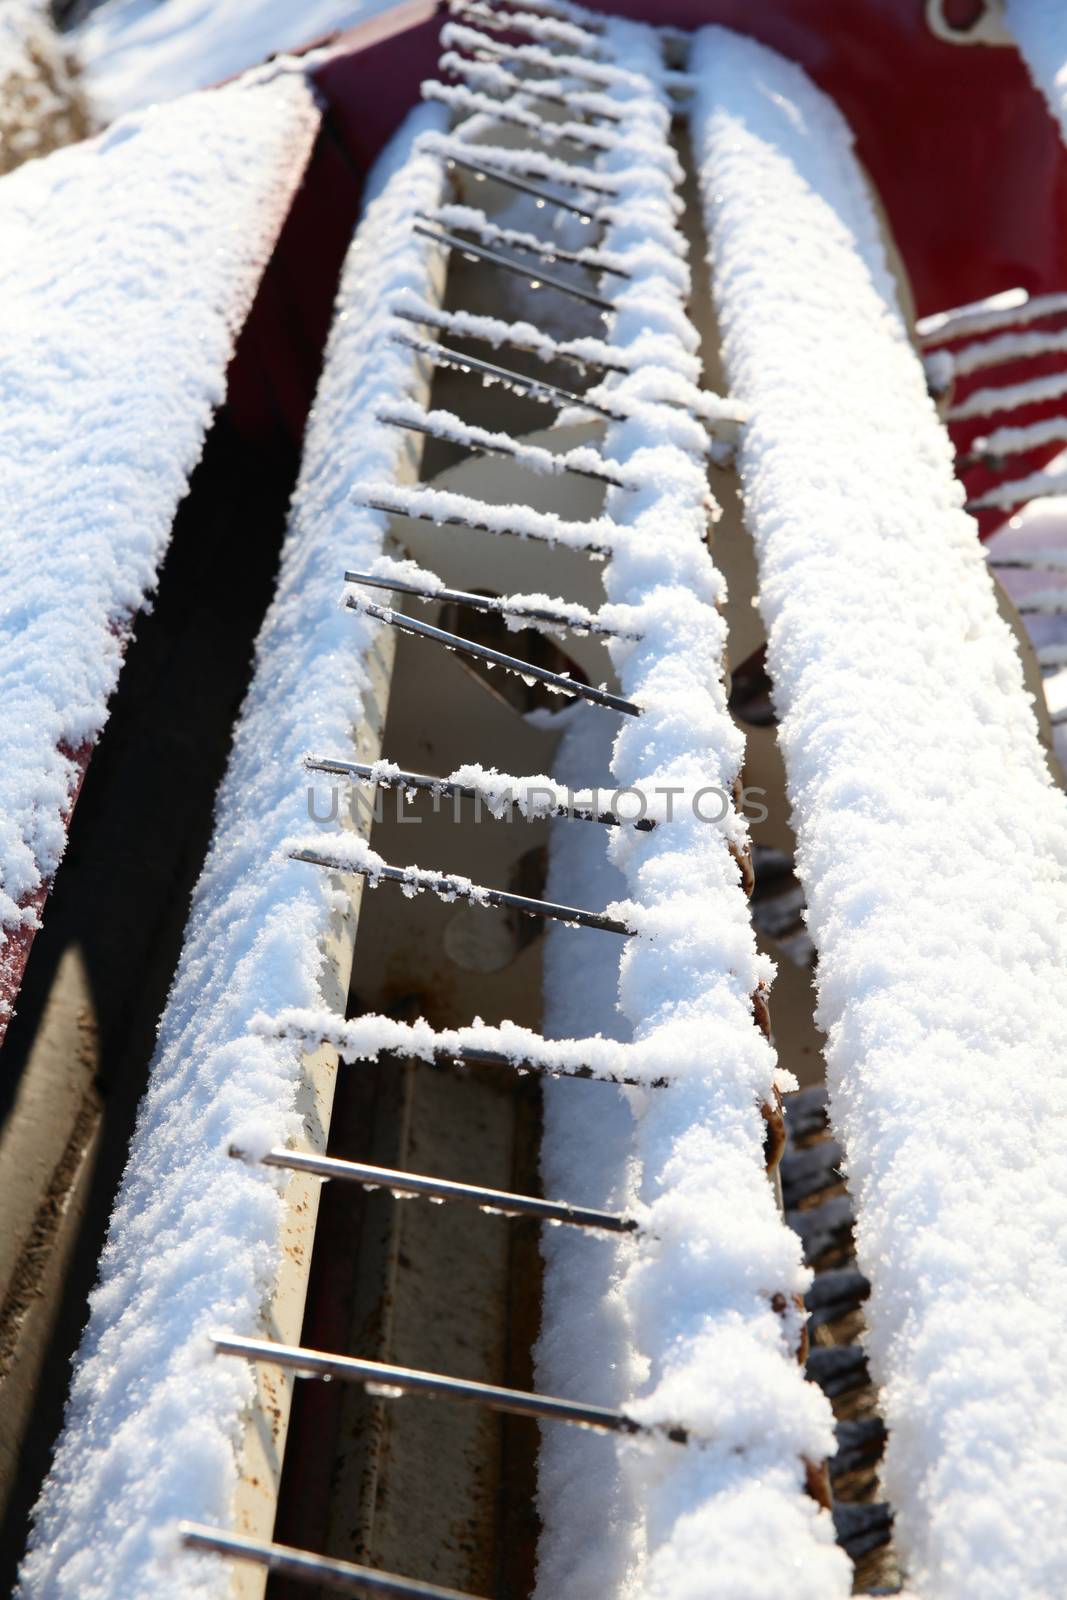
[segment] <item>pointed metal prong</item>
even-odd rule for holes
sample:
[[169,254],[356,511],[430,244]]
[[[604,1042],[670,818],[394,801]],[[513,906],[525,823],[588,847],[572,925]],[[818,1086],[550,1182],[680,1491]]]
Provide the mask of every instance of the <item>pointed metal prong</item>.
[[[309,756],[304,761],[309,770],[350,778],[384,787],[415,790],[471,800],[485,800],[482,792],[473,787],[428,775],[401,770],[382,775],[371,765],[351,761],[314,758]],[[656,825],[655,820],[647,818],[634,819],[621,818],[611,811],[594,810],[574,804],[550,806],[534,814],[538,817],[591,821],[605,825],[632,826],[641,831],[651,831]]]
[[391,592],[400,593],[431,603],[452,603],[468,607],[488,615],[508,617],[533,625],[542,624],[550,628],[564,627],[579,633],[636,640],[641,635],[614,628],[594,618],[587,618],[583,613],[568,611],[565,605],[554,608],[526,605],[506,597],[499,597],[441,587],[425,587],[394,577],[346,571],[345,581]]
[[[447,205],[432,211],[416,211],[415,216],[423,221],[433,223],[442,228],[455,228],[474,233],[480,240],[504,244],[550,262],[559,261],[625,280],[632,280],[632,274],[627,270],[612,266],[600,259],[600,253],[592,249],[585,252],[567,249],[554,243],[518,229],[505,228],[490,224],[488,218],[482,218],[487,225],[487,232],[471,221],[457,222],[450,217],[450,209]],[[477,209],[470,207],[455,207],[459,211]]]
[[599,211],[584,208],[529,181],[476,160],[450,152],[446,158],[446,164],[473,172],[479,180],[490,180],[528,195],[542,204],[549,204],[566,211],[588,224],[600,222]]
[[572,99],[552,81],[542,83],[498,64],[491,65],[475,60],[469,60],[453,50],[445,50],[439,61],[439,69],[482,86],[483,92],[492,93],[491,83],[498,81],[489,74],[502,74],[508,81],[508,88],[500,92],[536,100],[571,111],[578,111],[594,120],[616,125],[624,120],[622,112],[606,104],[590,105],[583,103],[584,98],[580,90]]
[[346,602],[349,609],[366,614],[401,631],[427,638],[444,645],[447,649],[466,654],[529,680],[534,679],[550,689],[582,699],[601,707],[634,716],[642,714],[639,706],[609,692],[556,673],[410,617],[350,596]]
[[500,1411],[539,1418],[568,1422],[593,1429],[633,1435],[658,1433],[682,1444],[689,1440],[686,1429],[652,1429],[621,1411],[380,1362],[327,1353],[299,1346],[289,1346],[260,1339],[221,1335],[214,1339],[216,1352],[288,1368],[305,1377],[332,1378],[364,1384],[377,1397],[393,1399],[408,1393],[470,1401]]
[[522,129],[526,136],[547,145],[571,144],[575,149],[602,152],[612,148],[615,140],[609,132],[575,121],[555,122],[539,113],[464,84],[448,84],[432,79],[421,84],[421,98],[457,108],[469,118],[486,117],[495,124]]
[[[327,1179],[354,1182],[373,1189],[385,1189],[395,1194],[466,1203],[510,1217],[532,1217],[542,1221],[618,1233],[635,1233],[639,1225],[635,1219],[599,1210],[388,1168],[283,1148],[275,1148],[259,1158],[263,1165],[312,1174]],[[240,1159],[248,1159],[237,1146],[230,1146],[230,1156]]]
[[419,235],[470,257],[485,261],[526,281],[531,288],[546,287],[588,304],[607,314],[615,309],[613,302],[605,297],[530,266],[489,247],[470,241],[444,229],[435,229],[415,221],[413,231]]
[[474,1596],[409,1578],[269,1541],[261,1540],[215,1528],[183,1522],[178,1527],[179,1538],[186,1549],[212,1553],[254,1563],[285,1578],[340,1594],[379,1600],[478,1600]]
[[290,859],[315,865],[343,875],[355,875],[399,883],[415,893],[426,889],[449,900],[464,899],[476,905],[515,910],[527,915],[561,921],[569,925],[592,928],[629,937],[636,931],[625,923],[601,913],[592,912],[510,892],[471,885],[468,880],[430,871],[415,875],[412,869],[402,869],[383,864],[371,866],[337,856],[330,856],[326,847],[315,851],[303,849],[291,853]]
[[630,413],[589,399],[583,395],[454,350],[434,341],[422,339],[399,330],[392,330],[391,339],[429,358],[435,366],[482,376],[558,409],[570,406],[579,407],[610,420],[625,421]]
[[514,10],[496,10],[475,0],[450,0],[450,9],[454,15],[469,17],[480,27],[496,32],[528,34],[535,37],[543,49],[557,44],[560,50],[573,49],[587,52],[594,60],[601,58],[597,35],[583,26],[537,13],[539,25],[535,33],[524,19],[530,13],[520,5]]
[[[528,353],[543,361],[567,361],[583,371],[626,373],[632,370],[623,363],[591,358],[568,349],[565,342],[553,341],[551,350],[546,352],[523,340],[517,329],[511,338],[497,340],[499,344]],[[487,342],[484,336],[466,332],[456,321],[451,313],[426,307],[424,312],[417,312],[398,306],[393,308],[393,316],[423,327],[432,327],[465,338],[478,338],[483,342]]]
[[[476,452],[500,455],[517,460],[520,466],[532,458],[521,444],[477,427],[463,426],[446,428],[431,420],[432,413],[424,413],[420,416],[402,415],[384,410],[377,413],[377,420],[385,425],[416,432]],[[632,487],[607,468],[582,467],[572,464],[562,457],[558,457],[559,464],[558,471],[606,483],[619,488]]]
[[[461,514],[435,516],[428,512],[417,512],[398,501],[390,501],[379,495],[363,495],[357,486],[350,491],[352,499],[357,503],[393,516],[402,516],[410,520],[431,523],[436,526],[463,526],[475,531],[506,537],[526,538],[554,544],[558,542],[550,533],[514,528],[503,528],[487,522],[480,522]],[[604,557],[611,554],[611,546],[591,540],[580,548],[591,556]]]

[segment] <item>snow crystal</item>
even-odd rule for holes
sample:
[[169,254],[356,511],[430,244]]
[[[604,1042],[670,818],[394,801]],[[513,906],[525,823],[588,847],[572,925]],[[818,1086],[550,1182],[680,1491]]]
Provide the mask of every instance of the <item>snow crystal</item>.
[[19,919],[18,905],[50,878],[65,847],[64,819],[77,776],[68,753],[100,735],[131,621],[154,585],[174,518],[216,406],[222,402],[232,349],[310,149],[318,120],[307,87],[292,80],[254,88],[235,87],[129,117],[101,137],[30,164],[0,180],[0,388],[5,400],[0,428],[0,470],[8,529],[0,607],[0,924],[9,928]]
[[[202,875],[101,1269],[57,1455],[42,1495],[20,1594],[28,1600],[150,1600],[220,1600],[231,1593],[232,1570],[217,1558],[175,1552],[168,1530],[179,1517],[226,1526],[237,1479],[243,1412],[253,1396],[253,1377],[246,1363],[213,1360],[208,1334],[219,1327],[244,1336],[259,1332],[262,1302],[279,1268],[281,1205],[277,1179],[228,1157],[235,1129],[281,1145],[300,1126],[292,1108],[302,1072],[296,1042],[248,1035],[248,1018],[274,1006],[322,1006],[321,944],[333,902],[327,875],[283,858],[281,843],[307,823],[304,757],[309,738],[345,751],[369,680],[370,627],[336,605],[345,560],[371,561],[381,551],[385,518],[352,506],[347,490],[353,466],[386,478],[403,455],[397,434],[373,420],[382,397],[415,384],[409,356],[389,340],[382,291],[399,277],[422,294],[430,289],[424,250],[411,230],[413,211],[440,199],[440,165],[416,155],[367,210],[345,264],[338,303],[360,313],[335,320],[307,440],[277,590],[257,644],[257,666],[217,805],[215,837]],[[244,90],[217,95],[189,138],[213,149],[216,132],[240,171],[252,164],[230,101],[244,104]],[[277,109],[296,93],[291,79],[262,99],[271,116],[257,129],[261,147],[272,151],[293,136]],[[189,318],[196,308],[174,291],[174,317]],[[152,261],[157,283],[168,253],[156,248]],[[426,117],[397,136],[406,148]],[[145,339],[124,340],[145,361]],[[167,193],[154,164],[152,194]],[[222,208],[233,223],[232,195]]]
[[874,211],[839,113],[797,68],[753,42],[711,29],[698,36],[697,149],[728,376],[751,412],[738,463],[760,565],[760,596],[812,935],[818,950],[819,1023],[826,1033],[834,1121],[844,1138],[861,1265],[872,1280],[868,1343],[889,1431],[884,1477],[909,1578],[925,1600],[1012,1600],[1063,1593],[1067,1587],[1067,1543],[1058,1509],[1067,1494],[1067,1375],[1062,1358],[1067,1184],[1061,1145],[1067,1078],[1061,1042],[1067,1029],[1067,799],[1051,786],[1011,632],[1000,618],[974,524],[963,512],[951,452],[905,330]]

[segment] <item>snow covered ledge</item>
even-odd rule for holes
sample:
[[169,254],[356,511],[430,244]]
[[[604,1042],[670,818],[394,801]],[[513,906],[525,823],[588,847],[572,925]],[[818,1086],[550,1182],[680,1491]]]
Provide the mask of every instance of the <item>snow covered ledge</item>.
[[428,121],[425,113],[410,119],[369,178],[366,210],[344,268],[336,318],[311,419],[275,596],[257,643],[257,665],[217,804],[215,836],[202,874],[94,1294],[57,1455],[42,1494],[18,1593],[26,1600],[203,1600],[262,1591],[263,1572],[179,1549],[176,1528],[182,1518],[270,1537],[292,1379],[214,1356],[211,1335],[219,1330],[298,1342],[319,1181],[287,1180],[228,1155],[233,1143],[250,1152],[285,1143],[322,1150],[328,1128],[336,1052],[248,1034],[253,1014],[289,1006],[343,1008],[356,923],[353,902],[334,880],[288,858],[284,841],[308,827],[308,778],[302,760],[311,745],[376,758],[385,713],[391,648],[390,636],[341,607],[345,563],[371,563],[381,552],[386,518],[354,505],[348,492],[355,477],[410,478],[418,463],[418,445],[375,419],[383,399],[424,392],[416,356],[388,339],[390,291],[406,289],[436,301],[441,271],[436,249],[411,232],[414,213],[440,198],[441,168],[436,158],[411,154],[411,136]]
[[727,369],[735,394],[751,407],[739,459],[747,516],[758,547],[763,612],[812,933],[819,951],[820,1023],[827,1032],[833,1115],[846,1145],[862,1266],[872,1279],[869,1345],[890,1432],[884,1473],[910,1582],[925,1600],[1012,1600],[1067,1592],[1067,1370],[1062,1351],[1067,1285],[1067,1176],[1060,1119],[1067,1103],[1067,799],[1050,784],[1014,641],[999,615],[973,522],[963,513],[950,450],[901,319],[875,218],[842,118],[798,69],[753,42],[710,28],[695,41],[695,133]]
[[297,75],[195,96],[125,118],[102,137],[28,164],[0,181],[0,490],[6,534],[0,595],[0,1040],[45,895],[64,848],[66,821],[91,747],[102,730],[131,622],[155,584],[174,518],[224,388],[235,341],[305,166],[319,120],[309,90]]
[[[537,1594],[543,1600],[708,1600],[838,1600],[850,1590],[850,1571],[828,1515],[807,1490],[833,1445],[831,1407],[797,1362],[802,1321],[792,1299],[807,1286],[797,1238],[783,1223],[766,1173],[761,1105],[773,1096],[776,1056],[753,1018],[753,995],[770,971],[758,954],[734,850],[746,843],[744,823],[732,806],[718,824],[680,803],[671,822],[648,833],[611,829],[611,866],[562,823],[553,846],[550,891],[600,904],[617,895],[637,932],[621,959],[566,928],[552,930],[546,952],[546,1018],[555,1033],[630,1033],[643,1057],[673,1079],[664,1090],[614,1092],[603,1085],[545,1084],[545,1192],[579,1193],[595,1204],[647,1207],[648,1235],[615,1246],[545,1230],[545,1308],[537,1362],[539,1388],[623,1406],[649,1423],[683,1423],[693,1438],[687,1449],[654,1440],[621,1447],[614,1462],[594,1436],[545,1428],[538,1481],[542,1521]],[[627,530],[604,571],[608,599],[642,639],[611,644],[623,692],[644,707],[617,735],[610,758],[613,780],[648,794],[690,794],[712,785],[730,794],[744,745],[727,709],[723,675],[722,579],[708,555],[707,433],[675,406],[636,407],[633,419],[609,427],[604,449],[640,487],[610,490],[604,510]],[[630,399],[698,376],[698,335],[685,312],[688,278],[660,38],[650,29],[611,19],[602,34],[608,58],[627,69],[624,129],[598,170],[617,185],[602,246],[625,260],[633,275],[618,292],[611,338],[632,366],[611,393]],[[559,756],[559,771],[574,783],[598,780],[605,734],[575,718]]]

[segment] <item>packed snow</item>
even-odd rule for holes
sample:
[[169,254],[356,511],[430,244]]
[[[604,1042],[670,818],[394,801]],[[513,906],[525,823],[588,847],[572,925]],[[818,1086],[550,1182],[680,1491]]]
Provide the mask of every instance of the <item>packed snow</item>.
[[[577,1193],[584,1204],[647,1207],[651,1239],[614,1243],[546,1238],[545,1304],[537,1374],[542,1390],[623,1406],[646,1422],[685,1425],[700,1441],[686,1451],[646,1443],[608,1452],[600,1440],[545,1429],[538,1497],[543,1521],[537,1595],[569,1599],[804,1596],[820,1600],[849,1593],[849,1563],[835,1544],[831,1520],[805,1492],[805,1460],[821,1461],[833,1450],[831,1408],[796,1364],[800,1322],[791,1298],[807,1285],[797,1238],[782,1224],[764,1168],[762,1104],[773,1098],[776,1059],[753,1019],[752,994],[770,971],[757,953],[734,851],[745,844],[744,824],[732,809],[722,828],[708,828],[688,810],[650,833],[611,829],[609,863],[569,823],[557,823],[549,888],[596,903],[623,898],[636,933],[621,958],[569,929],[551,933],[546,951],[546,1016],[551,1032],[564,1035],[595,1026],[674,1061],[674,1081],[665,1092],[645,1093],[561,1082],[547,1087],[543,1165],[546,1192]],[[644,791],[716,785],[729,794],[743,746],[728,713],[722,674],[721,582],[704,543],[709,511],[704,460],[693,460],[689,417],[667,405],[608,428],[605,449],[641,487],[609,490],[604,510],[632,536],[616,543],[603,576],[610,603],[625,603],[641,641],[611,643],[623,691],[645,710],[614,739],[577,718],[558,758],[559,776],[573,783],[601,780],[609,758],[613,781]],[[691,378],[698,336],[684,313],[686,279],[671,168],[645,158],[652,145],[663,151],[666,114],[658,38],[633,24],[611,21],[604,34],[606,54],[647,79],[643,97],[630,92],[624,136],[599,167],[618,192],[604,242],[635,274],[617,290],[612,342],[631,355],[633,374],[612,378],[608,392],[626,398],[646,365]]]
[[[230,1563],[178,1550],[174,1529],[179,1518],[228,1526],[245,1411],[254,1390],[246,1363],[214,1360],[209,1334],[216,1329],[255,1335],[281,1251],[279,1179],[229,1159],[229,1145],[249,1130],[280,1145],[300,1126],[292,1108],[301,1073],[299,1043],[248,1034],[249,1019],[269,1008],[322,1006],[321,944],[334,904],[326,875],[286,858],[281,844],[307,823],[304,757],[309,739],[346,751],[368,682],[373,629],[338,606],[345,561],[375,559],[384,539],[385,517],[354,506],[347,493],[353,469],[390,477],[403,455],[397,434],[374,421],[378,402],[416,383],[410,356],[389,340],[384,289],[400,280],[424,295],[431,289],[424,247],[410,230],[414,210],[440,199],[441,169],[432,158],[415,156],[388,180],[425,116],[383,157],[370,204],[348,255],[283,554],[278,588],[257,643],[257,665],[217,804],[215,836],[202,874],[101,1268],[57,1454],[42,1495],[19,1593],[27,1600],[219,1600],[232,1592]],[[191,126],[180,108],[156,115],[164,124],[175,116],[199,157],[219,140],[239,172],[252,163],[238,107],[253,115],[259,148],[293,141],[302,105],[292,79],[265,95],[238,90],[215,96]],[[190,320],[193,308],[173,290],[172,317]],[[145,362],[147,340],[133,335],[121,343]],[[229,229],[235,218],[234,190],[220,198]],[[157,283],[169,254],[157,246],[151,258]],[[154,164],[152,195],[167,194]],[[202,293],[205,268],[187,269]]]
[[133,618],[154,586],[176,510],[200,453],[215,408],[222,402],[232,349],[309,152],[318,119],[307,86],[292,79],[197,96],[125,119],[100,138],[33,162],[0,181],[0,266],[5,287],[0,313],[0,386],[5,397],[0,441],[6,521],[16,533],[5,551],[0,630],[0,680],[5,684],[0,736],[0,947],[25,914],[22,907],[53,876],[65,844],[64,821],[78,777],[72,753],[98,738]]
[[[907,336],[873,207],[840,114],[798,69],[754,42],[707,29],[694,47],[696,146],[728,379],[752,412],[738,452],[742,491],[759,558],[760,595],[811,933],[818,950],[819,1023],[826,1033],[833,1119],[846,1147],[860,1264],[872,1280],[868,1345],[889,1433],[883,1480],[896,1516],[894,1541],[923,1600],[1032,1600],[1067,1591],[1067,1543],[1059,1510],[1067,1494],[1067,1370],[1062,1359],[1067,1181],[1062,1152],[1067,1016],[1067,798],[1051,784],[1012,634],[1000,617],[974,524],[963,512],[950,449]],[[1051,28],[1067,16],[1058,5],[1044,7]]]
[[291,0],[108,0],[91,12],[76,31],[75,39],[96,108],[105,119],[229,79],[273,54],[299,47],[329,32],[362,22],[392,8],[397,0],[302,0],[298,6]]

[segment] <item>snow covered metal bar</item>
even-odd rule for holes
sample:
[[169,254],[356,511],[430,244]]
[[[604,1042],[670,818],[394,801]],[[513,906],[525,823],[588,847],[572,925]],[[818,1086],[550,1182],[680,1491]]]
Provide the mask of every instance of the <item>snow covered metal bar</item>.
[[[414,564],[396,562],[387,557],[380,560],[374,573],[345,572],[345,581],[410,596],[432,603],[454,603],[486,614],[503,617],[514,628],[532,626],[554,634],[567,630],[587,635],[639,637],[634,633],[607,620],[603,616],[575,603],[542,596],[511,595],[503,597],[453,589],[444,585],[435,574]],[[411,581],[406,575],[410,570],[416,581]]]
[[915,330],[924,343],[929,345],[1019,326],[1048,317],[1067,314],[1067,294],[1052,294],[1030,297],[1024,289],[1006,291],[981,302],[931,315],[917,320]]
[[464,239],[444,229],[433,229],[423,224],[416,224],[416,230],[429,238],[458,251],[472,259],[481,259],[527,282],[531,289],[547,288],[583,302],[603,311],[611,309],[611,301],[601,295],[553,274],[540,271],[529,263],[508,256],[499,250]]
[[618,408],[603,404],[578,393],[565,390],[549,382],[525,375],[431,341],[396,330],[392,337],[423,355],[436,366],[479,376],[487,386],[496,382],[515,392],[523,393],[533,400],[554,406],[558,411],[565,407],[584,410],[605,417],[620,420],[627,414]]
[[[673,1599],[708,1595],[838,1597],[849,1593],[848,1562],[834,1542],[832,1521],[806,1490],[834,1443],[830,1407],[797,1366],[803,1318],[795,1303],[807,1284],[797,1238],[782,1223],[766,1173],[762,1105],[773,1105],[777,1072],[773,1050],[754,1020],[753,997],[770,973],[756,949],[736,855],[747,846],[744,824],[732,806],[716,827],[676,813],[672,827],[609,839],[610,863],[589,864],[586,896],[627,897],[634,929],[619,970],[599,948],[580,964],[576,934],[551,931],[545,955],[548,1031],[571,1033],[583,1015],[606,1031],[633,1036],[618,1048],[670,1058],[673,1081],[660,1095],[616,1097],[599,1086],[545,1085],[544,1187],[623,1211],[641,1202],[655,1238],[600,1245],[554,1231],[545,1237],[545,1305],[537,1371],[539,1387],[591,1395],[651,1424],[677,1418],[702,1440],[698,1449],[624,1451],[608,1462],[594,1439],[545,1433],[541,1455],[539,1600]],[[683,411],[654,407],[608,430],[604,446],[626,472],[641,471],[641,492],[609,491],[605,511],[634,536],[615,547],[603,575],[610,602],[625,602],[641,641],[609,645],[623,688],[644,710],[610,745],[586,720],[565,737],[567,772],[587,772],[607,744],[614,781],[648,791],[713,784],[729,795],[739,769],[743,742],[727,711],[723,674],[722,581],[706,548],[708,440]],[[685,314],[688,277],[677,216],[681,171],[669,145],[670,111],[659,38],[650,30],[607,19],[603,54],[627,68],[625,135],[598,168],[617,188],[603,242],[634,274],[618,292],[611,338],[631,368],[609,390],[624,400],[645,382],[693,379],[699,337]],[[550,892],[557,892],[594,853],[561,828],[551,853]]]
[[[579,446],[557,453],[512,439],[509,435],[466,423],[448,411],[426,409],[414,401],[394,400],[378,412],[378,420],[390,426],[411,430],[475,451],[506,456],[512,459],[520,466],[538,473],[549,474],[570,473],[622,487],[624,483],[621,464],[603,456],[594,446]],[[632,474],[630,487],[638,486]]]
[[948,414],[949,421],[960,421],[976,416],[982,416],[1044,403],[1067,395],[1067,373],[1058,373],[1009,385],[994,386],[974,391],[964,400],[952,406]]
[[92,748],[106,721],[133,618],[154,586],[175,516],[216,407],[221,403],[234,344],[306,163],[319,120],[306,85],[292,77],[195,97],[128,117],[103,136],[25,166],[0,182],[0,255],[4,281],[0,367],[6,402],[0,432],[5,519],[12,536],[5,545],[0,637],[0,1039],[4,1033],[45,898],[65,846],[66,824]]
[[409,487],[371,481],[355,484],[350,492],[353,501],[387,513],[432,522],[437,526],[459,525],[497,535],[541,540],[565,545],[601,558],[608,554],[616,537],[626,537],[627,530],[617,527],[606,517],[582,522],[566,520],[551,512],[540,512],[521,504],[503,506],[447,491],[421,485]]
[[564,261],[624,279],[632,275],[615,260],[596,247],[570,249],[525,230],[500,226],[490,221],[483,212],[469,205],[447,203],[426,214],[423,220],[434,221],[449,229],[460,229],[474,233],[482,242],[506,244],[529,252],[549,261]]
[[826,1034],[831,1103],[857,1211],[858,1261],[872,1282],[866,1341],[889,1433],[884,1476],[909,1585],[926,1600],[1061,1593],[1067,1584],[1067,1544],[1061,1519],[1047,1515],[1067,1486],[1067,1371],[1062,1356],[1067,1264],[1062,1245],[1067,1192],[1060,1119],[1067,1083],[1062,1041],[1067,1030],[1067,799],[1051,783],[1012,633],[1000,616],[973,522],[963,514],[951,451],[907,336],[878,224],[841,115],[798,69],[752,41],[707,29],[695,45],[695,132],[727,374],[752,414],[738,456],[747,517],[758,548],[760,593],[810,927],[818,952],[819,1023]]
[[442,644],[446,649],[467,655],[514,674],[531,683],[540,683],[552,692],[563,694],[605,708],[633,716],[641,715],[641,708],[632,702],[604,690],[483,645],[458,634],[452,633],[364,599],[350,596],[346,603],[349,609],[371,617],[403,632]]
[[465,153],[465,149],[478,150],[481,146],[460,147],[454,144],[450,148],[447,158],[448,165],[472,172],[479,181],[490,180],[535,198],[539,204],[551,205],[577,217],[584,225],[598,221],[598,213],[584,209],[572,202],[528,181],[512,172],[488,165]]
[[424,1019],[408,1024],[386,1016],[368,1014],[349,1019],[320,1010],[290,1008],[275,1015],[260,1014],[251,1019],[250,1030],[269,1038],[288,1038],[311,1044],[329,1043],[344,1062],[377,1060],[382,1053],[409,1055],[428,1062],[444,1060],[509,1066],[520,1073],[533,1072],[651,1088],[663,1087],[669,1080],[671,1061],[669,1055],[660,1055],[650,1046],[622,1044],[610,1037],[547,1039],[511,1021],[495,1026],[479,1023],[453,1030],[434,1030]]
[[[279,844],[307,822],[304,760],[309,728],[339,750],[378,755],[390,662],[380,632],[338,609],[338,585],[346,558],[371,563],[382,549],[386,519],[353,505],[347,492],[354,469],[369,476],[411,475],[418,464],[401,436],[375,421],[383,397],[419,390],[417,363],[390,339],[386,290],[400,280],[431,300],[439,290],[440,263],[410,231],[414,209],[438,202],[443,176],[437,160],[412,152],[412,138],[435,114],[428,107],[399,135],[368,181],[367,207],[343,270],[339,306],[309,427],[276,592],[257,642],[257,671],[235,730],[233,750],[216,806],[216,827],[166,1011],[74,1378],[65,1426],[41,1499],[19,1594],[26,1600],[232,1599],[235,1576],[224,1563],[182,1551],[172,1532],[181,1514],[259,1537],[271,1530],[292,1383],[289,1378],[211,1359],[209,1334],[221,1323],[240,1335],[276,1328],[280,1337],[299,1338],[319,1183],[296,1173],[286,1181],[229,1160],[229,1144],[253,1140],[321,1150],[328,1130],[336,1057],[329,1047],[248,1033],[249,1019],[267,1005],[341,1007],[347,987],[355,920],[321,879],[287,860]],[[226,160],[244,165],[250,152],[228,145],[231,90],[207,103],[186,137],[212,143],[217,129]],[[293,130],[271,124],[278,103],[268,96],[255,116],[262,135],[284,144]],[[152,273],[163,271],[173,239],[166,229],[151,255]],[[240,1593],[261,1592],[263,1573],[241,1568]],[[227,248],[235,248],[234,205],[223,195]],[[69,545],[57,551],[69,610]],[[128,340],[142,365],[153,357],[141,338]],[[210,204],[210,188],[195,187],[196,208]]]
[[532,916],[553,918],[575,926],[630,936],[634,930],[623,920],[601,913],[477,885],[463,876],[412,866],[401,868],[390,866],[360,838],[346,836],[332,836],[307,843],[294,839],[289,855],[291,860],[319,866],[343,875],[364,876],[374,888],[382,881],[398,883],[408,895],[429,891],[448,901],[463,899],[473,904],[491,908],[511,908]]
[[308,757],[306,763],[309,769],[383,786],[473,800],[485,806],[498,819],[515,807],[526,817],[544,816],[597,822],[606,825],[630,825],[647,832],[657,824],[657,819],[644,816],[633,818],[599,807],[597,791],[576,791],[568,789],[543,776],[517,777],[472,766],[459,769],[468,782],[407,771],[387,761],[367,764]]

